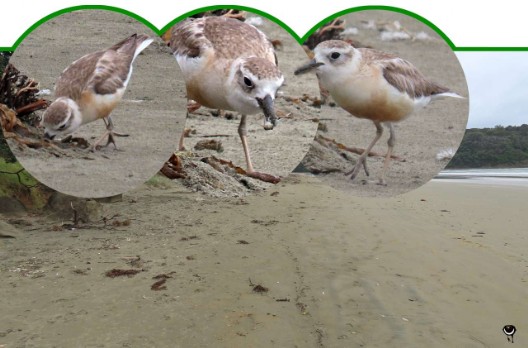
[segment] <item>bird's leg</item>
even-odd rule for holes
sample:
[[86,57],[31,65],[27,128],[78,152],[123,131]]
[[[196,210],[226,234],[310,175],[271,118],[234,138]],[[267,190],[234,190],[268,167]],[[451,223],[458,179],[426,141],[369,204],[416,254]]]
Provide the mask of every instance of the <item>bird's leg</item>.
[[240,123],[238,129],[238,133],[240,137],[242,144],[245,156],[247,167],[247,173],[250,174],[254,172],[253,166],[251,160],[248,146],[247,141],[247,133],[246,120],[247,116],[242,114]]
[[112,120],[110,116],[106,116],[108,117],[103,118],[103,120],[106,126],[107,131],[94,143],[92,147],[92,151],[93,151],[99,148],[99,145],[106,136],[107,138],[108,136],[106,144],[103,146],[106,147],[111,143],[114,145],[115,149],[117,149],[117,145],[116,145],[114,137],[126,137],[130,136],[128,134],[120,133],[114,131],[114,126]]
[[[185,151],[186,149],[184,145],[185,132],[185,128],[184,128],[180,137],[179,141],[178,150],[181,151]],[[189,111],[187,111],[186,116],[187,119],[189,115]]]
[[368,171],[367,164],[367,160],[368,154],[363,160],[363,168],[366,175],[366,176],[370,176],[369,169]]
[[116,145],[114,137],[127,137],[130,135],[128,134],[115,132],[113,129],[114,129],[114,127],[111,116],[108,116],[106,121],[105,122],[107,129],[108,135],[108,139],[106,144],[105,147],[109,145],[111,142],[114,146],[116,150],[117,149],[117,145]]
[[258,179],[262,181],[273,183],[278,183],[280,180],[280,178],[270,174],[262,173],[255,171],[254,170],[251,160],[248,146],[247,141],[246,115],[242,115],[240,123],[238,129],[238,131],[242,144],[246,160],[247,167],[246,174],[251,177]]
[[388,141],[387,140],[388,148],[387,153],[385,157],[384,164],[381,176],[378,183],[380,185],[386,185],[385,179],[385,175],[388,169],[391,157],[395,143],[395,134],[393,124],[389,122],[388,124],[389,128],[390,134]]
[[181,135],[179,140],[178,151],[185,151],[186,149],[184,145],[185,129],[184,129]]
[[[187,102],[187,107],[186,118],[190,117],[189,116],[189,113],[192,113],[198,110],[201,106],[202,105],[193,100],[189,99]],[[185,127],[184,129],[179,140],[178,150],[181,151],[185,151],[186,149],[184,145],[184,140],[186,132],[186,131]]]
[[362,167],[364,167],[367,174],[368,174],[368,170],[366,170],[366,158],[371,150],[379,139],[380,139],[383,133],[383,128],[380,122],[374,121],[374,125],[376,126],[376,135],[375,137],[369,145],[364,151],[358,159],[356,164],[352,170],[344,174],[347,175],[351,175],[350,179],[354,179],[357,175]]

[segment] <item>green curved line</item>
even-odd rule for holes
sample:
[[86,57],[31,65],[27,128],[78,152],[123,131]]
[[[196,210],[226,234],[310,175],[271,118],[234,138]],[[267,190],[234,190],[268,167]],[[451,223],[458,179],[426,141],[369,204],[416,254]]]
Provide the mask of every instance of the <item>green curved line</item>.
[[249,12],[266,18],[272,21],[281,27],[289,33],[297,42],[302,43],[303,41],[300,36],[295,33],[289,26],[279,19],[267,13],[257,9],[251,7],[235,5],[215,5],[213,6],[208,6],[196,9],[183,14],[173,20],[163,27],[160,31],[162,33],[166,31],[176,23],[190,16],[200,13],[208,11],[226,9],[231,9]]
[[351,13],[366,10],[384,10],[401,13],[414,18],[427,25],[443,38],[453,51],[469,52],[486,51],[528,51],[528,47],[493,47],[479,46],[457,47],[446,34],[430,21],[423,17],[413,12],[397,7],[378,5],[361,6],[343,10],[325,18],[319,22],[314,26],[302,37],[298,35],[287,25],[282,21],[275,17],[267,13],[257,9],[245,6],[233,5],[221,5],[207,6],[190,11],[179,16],[160,29],[155,26],[144,18],[130,11],[118,7],[105,5],[80,5],[62,9],[52,13],[44,17],[29,27],[16,41],[11,47],[0,47],[0,51],[14,51],[25,38],[34,30],[42,24],[53,18],[63,14],[79,10],[106,10],[120,13],[135,19],[143,24],[159,35],[163,33],[176,23],[192,15],[203,12],[221,9],[233,9],[250,12],[259,15],[268,19],[280,26],[290,34],[295,40],[301,44],[314,32],[321,26],[329,21],[340,16]]
[[319,22],[308,31],[303,37],[303,42],[312,34],[319,28],[326,23],[336,18],[350,13],[362,11],[367,10],[384,10],[389,11],[396,12],[407,15],[414,18],[427,25],[443,38],[453,51],[457,49],[457,48],[449,37],[433,23],[425,18],[415,13],[401,8],[389,6],[377,5],[369,5],[367,6],[362,6],[344,10],[336,13],[326,18]]
[[[122,9],[117,7],[104,5],[81,5],[79,6],[75,6],[62,9],[52,13],[44,17],[35,23],[31,26],[20,36],[12,47],[4,50],[15,51],[18,46],[31,32],[37,28],[42,24],[54,18],[63,14],[80,10],[105,10],[120,13],[135,19],[142,23],[155,32],[158,33],[158,29],[151,23],[144,18],[130,11]],[[1,47],[0,50],[3,50]]]

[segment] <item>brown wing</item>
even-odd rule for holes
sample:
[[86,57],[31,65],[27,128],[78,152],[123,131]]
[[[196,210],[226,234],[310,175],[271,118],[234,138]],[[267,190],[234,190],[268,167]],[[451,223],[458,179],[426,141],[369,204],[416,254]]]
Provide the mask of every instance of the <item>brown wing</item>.
[[57,98],[63,96],[77,100],[81,97],[81,93],[85,90],[98,61],[104,53],[100,51],[86,55],[75,61],[62,72],[57,81],[55,88],[55,95]]
[[132,56],[111,50],[107,50],[98,61],[92,79],[88,82],[88,87],[93,89],[98,94],[114,94],[118,89],[123,88],[129,72],[132,58]]
[[203,49],[211,46],[210,42],[204,37],[203,32],[205,24],[205,18],[197,19],[189,18],[180,22],[171,28],[171,32],[169,44],[174,54],[178,55],[187,56],[193,58],[198,57]]
[[146,36],[138,36],[134,34],[104,51],[100,51],[85,55],[66,68],[60,76],[55,87],[55,97],[66,96],[78,101],[81,96],[82,92],[89,88],[100,94],[113,94],[118,89],[123,87],[128,75],[138,40],[141,42],[145,40]]
[[119,89],[124,87],[130,71],[135,52],[140,43],[148,39],[148,36],[134,34],[113,46],[104,52],[98,61],[95,68],[94,75],[89,83],[89,87],[93,88],[94,91],[99,94],[114,94]]
[[442,93],[449,92],[449,89],[427,79],[412,65],[408,62],[400,59],[401,60],[395,61],[387,62],[383,70],[383,75],[389,84],[397,88],[399,91],[407,93],[410,97],[414,98],[433,95]]
[[396,56],[386,53],[369,49],[360,49],[369,60],[377,60],[382,69],[383,75],[387,82],[400,91],[406,93],[412,98],[424,97],[442,93],[449,92],[449,89],[429,80],[413,65],[409,62]]
[[191,57],[196,57],[202,55],[206,50],[213,49],[215,56],[219,59],[230,59],[234,58],[254,56],[267,59],[273,62],[276,62],[273,46],[264,34],[256,28],[250,25],[232,18],[220,17],[204,17],[197,19],[188,19],[180,23],[173,27],[170,45],[174,53]]

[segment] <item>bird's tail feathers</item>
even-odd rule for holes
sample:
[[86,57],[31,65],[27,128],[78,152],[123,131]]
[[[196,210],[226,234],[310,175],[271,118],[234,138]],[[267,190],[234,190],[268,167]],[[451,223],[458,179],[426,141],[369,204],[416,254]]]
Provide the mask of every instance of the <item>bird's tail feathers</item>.
[[145,35],[141,35],[138,39],[139,40],[143,40],[136,48],[133,60],[146,48],[155,40]]
[[445,92],[437,94],[432,95],[432,98],[435,99],[443,99],[449,97],[461,99],[466,99],[466,98],[456,93],[448,91],[449,92]]

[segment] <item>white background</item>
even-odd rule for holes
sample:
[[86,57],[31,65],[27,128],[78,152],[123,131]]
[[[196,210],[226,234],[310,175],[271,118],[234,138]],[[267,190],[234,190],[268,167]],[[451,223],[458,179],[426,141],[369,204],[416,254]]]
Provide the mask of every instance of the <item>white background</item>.
[[[284,22],[301,36],[321,20],[339,11],[355,7],[369,5],[382,5],[398,7],[418,14],[426,18],[440,28],[458,46],[528,46],[524,1],[455,1],[451,0],[435,1],[431,0],[391,1],[317,0],[305,1],[263,0],[240,0],[228,4],[252,7],[268,13]],[[175,18],[187,12],[206,6],[226,4],[224,1],[204,0],[182,1],[158,1],[110,0],[95,2],[61,0],[43,1],[11,0],[2,2],[0,26],[0,47],[10,47],[25,30],[44,16],[67,7],[89,4],[99,4],[119,7],[138,14],[160,28]]]

